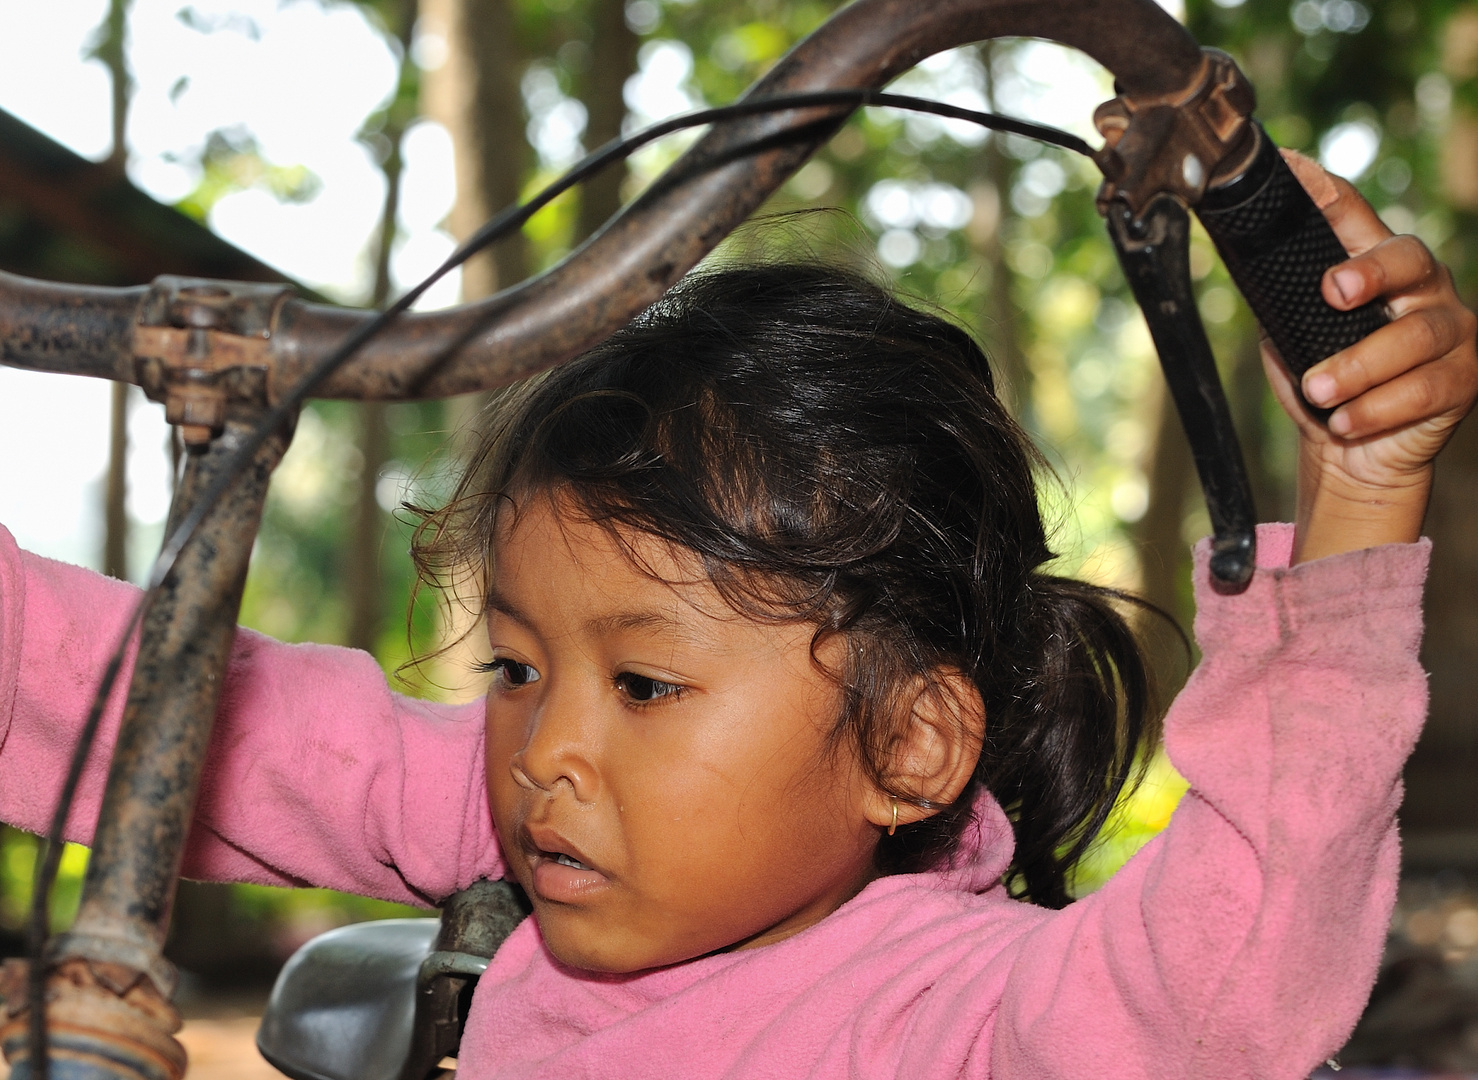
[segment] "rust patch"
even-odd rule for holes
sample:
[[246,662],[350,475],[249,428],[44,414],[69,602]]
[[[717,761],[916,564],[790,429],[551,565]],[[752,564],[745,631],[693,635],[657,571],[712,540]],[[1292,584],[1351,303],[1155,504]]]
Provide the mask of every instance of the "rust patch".
[[[118,965],[76,959],[62,963],[48,978],[46,1016],[50,1042],[48,1056],[53,1066],[69,1062],[103,1065],[120,1080],[182,1080],[188,1062],[184,1049],[172,1036],[181,1028],[181,1017],[143,973]],[[25,1007],[26,964],[8,960],[0,974],[0,989],[7,1003],[5,1019],[0,1026],[0,1047],[14,1069],[29,1063],[29,1013]]]

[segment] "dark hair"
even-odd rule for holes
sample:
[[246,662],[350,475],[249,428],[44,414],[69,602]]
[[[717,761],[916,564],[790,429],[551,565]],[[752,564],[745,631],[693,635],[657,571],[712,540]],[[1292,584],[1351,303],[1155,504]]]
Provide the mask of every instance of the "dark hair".
[[814,620],[816,639],[842,634],[847,658],[836,676],[846,701],[835,739],[851,739],[874,780],[887,788],[886,748],[898,692],[948,671],[964,672],[978,688],[987,711],[986,737],[972,783],[954,804],[880,842],[877,861],[884,872],[909,872],[935,865],[957,847],[980,784],[995,794],[1013,820],[1018,847],[1008,883],[1037,904],[1068,903],[1068,871],[1101,828],[1142,751],[1158,737],[1143,660],[1114,592],[1043,571],[1051,558],[1034,480],[1044,463],[995,395],[987,360],[969,334],[942,318],[907,306],[864,277],[820,266],[787,264],[697,272],[601,347],[512,389],[491,408],[486,432],[450,504],[421,522],[414,553],[426,581],[491,558],[500,501],[526,493],[559,490],[594,521],[647,534],[695,552],[728,602],[754,617]]

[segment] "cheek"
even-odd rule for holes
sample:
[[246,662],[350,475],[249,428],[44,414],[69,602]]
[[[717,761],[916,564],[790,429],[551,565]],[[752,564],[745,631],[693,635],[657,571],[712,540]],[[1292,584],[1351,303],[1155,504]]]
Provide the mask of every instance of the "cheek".
[[495,824],[505,824],[516,802],[517,786],[512,776],[510,764],[514,756],[522,747],[523,741],[519,718],[503,705],[495,709],[491,701],[485,711],[484,744],[484,759],[488,796]]
[[750,906],[742,898],[751,896],[763,903],[801,892],[829,873],[828,866],[853,865],[870,836],[855,799],[848,768],[839,768],[827,752],[825,737],[804,714],[790,714],[766,728],[755,716],[731,717],[670,748],[638,745],[609,773],[632,855],[639,860],[654,897],[683,906]]
[[755,862],[777,877],[786,876],[802,884],[814,876],[826,877],[842,866],[854,863],[860,843],[871,836],[846,770],[837,768],[824,745],[816,744],[790,760],[774,759],[748,786],[740,806],[740,824]]

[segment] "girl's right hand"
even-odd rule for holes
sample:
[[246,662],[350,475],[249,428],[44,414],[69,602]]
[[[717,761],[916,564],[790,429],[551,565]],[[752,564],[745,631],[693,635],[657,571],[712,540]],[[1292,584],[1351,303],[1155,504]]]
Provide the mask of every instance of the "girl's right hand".
[[1264,361],[1273,390],[1300,430],[1298,527],[1294,562],[1385,543],[1415,541],[1419,536],[1431,485],[1434,459],[1478,395],[1477,319],[1459,300],[1450,273],[1415,236],[1394,236],[1353,186],[1303,158],[1290,157],[1290,166],[1323,211],[1352,258],[1325,273],[1322,293],[1329,304],[1344,311],[1376,299],[1386,302],[1392,323],[1308,370],[1302,381],[1305,396],[1316,405],[1335,408],[1327,427],[1308,415],[1269,342],[1264,342]]

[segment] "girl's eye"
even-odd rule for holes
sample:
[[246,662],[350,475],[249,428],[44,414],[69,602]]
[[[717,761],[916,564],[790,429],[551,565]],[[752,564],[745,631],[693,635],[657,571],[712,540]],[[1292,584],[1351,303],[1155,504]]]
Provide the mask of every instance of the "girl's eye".
[[497,658],[483,665],[483,670],[492,672],[496,683],[505,688],[514,689],[538,681],[540,677],[539,672],[528,664],[507,658]]
[[615,679],[616,685],[627,698],[635,702],[645,703],[679,696],[684,688],[680,685],[657,680],[631,672],[624,672],[617,675]]

